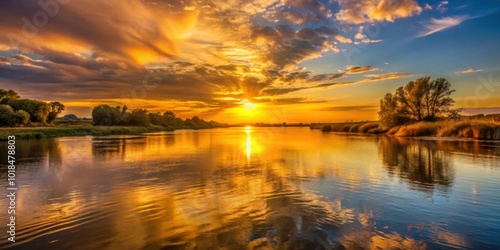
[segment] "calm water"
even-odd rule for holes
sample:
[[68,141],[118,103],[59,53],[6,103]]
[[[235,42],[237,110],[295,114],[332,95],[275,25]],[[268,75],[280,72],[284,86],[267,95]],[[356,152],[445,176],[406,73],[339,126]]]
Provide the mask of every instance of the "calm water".
[[[414,140],[399,138],[335,134],[300,128],[232,128],[194,131],[180,131],[142,136],[76,137],[17,142],[18,173],[17,241],[15,245],[8,244],[4,226],[0,248],[15,246],[20,249],[340,249],[391,249],[500,249],[500,143],[465,141],[459,142]],[[0,201],[2,225],[7,221],[5,195]],[[6,156],[6,142],[0,142],[0,155]],[[1,179],[5,189],[6,170],[2,167]]]

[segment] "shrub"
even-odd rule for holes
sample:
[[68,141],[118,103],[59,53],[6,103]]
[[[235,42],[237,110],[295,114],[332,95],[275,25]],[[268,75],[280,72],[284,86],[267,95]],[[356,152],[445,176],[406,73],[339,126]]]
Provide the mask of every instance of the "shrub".
[[354,133],[359,132],[359,129],[361,125],[364,125],[360,123],[359,123],[357,124],[352,125],[349,129],[349,132],[353,132]]
[[321,127],[321,131],[324,132],[331,132],[332,130],[332,126],[330,125],[324,125]]
[[380,125],[376,122],[371,122],[373,123],[366,123],[360,126],[358,130],[359,130],[359,132],[363,133],[367,133],[372,129],[380,127],[378,126]]
[[7,105],[0,105],[0,125],[3,126],[14,126],[16,123],[15,113],[11,107]]
[[17,125],[23,125],[21,126],[27,125],[30,121],[30,114],[22,110],[19,110],[15,112],[15,117]]

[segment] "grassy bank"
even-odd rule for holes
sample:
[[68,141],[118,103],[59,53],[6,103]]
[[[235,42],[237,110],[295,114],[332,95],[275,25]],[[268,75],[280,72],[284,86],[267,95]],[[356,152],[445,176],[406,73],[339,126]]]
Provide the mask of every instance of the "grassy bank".
[[315,124],[311,125],[310,129],[320,129],[324,132],[345,132],[358,133],[381,134],[387,134],[402,137],[420,137],[424,136],[439,137],[445,137],[468,138],[492,140],[500,140],[500,122],[476,120],[471,120],[469,121],[449,121],[427,122],[422,122],[401,126],[395,127],[388,129],[384,129],[380,127],[378,122],[341,123],[327,124]]
[[53,127],[11,128],[0,128],[0,140],[6,140],[8,136],[13,135],[18,139],[35,139],[68,136],[83,136],[90,135],[95,136],[114,135],[137,134],[150,132],[169,131],[173,130],[173,129],[157,126],[140,127],[138,126],[70,126],[55,126]]
[[309,127],[312,129],[319,129],[325,132],[342,132],[359,133],[363,133],[378,134],[387,132],[381,129],[378,122],[354,122],[350,123],[342,123],[320,124],[313,124]]

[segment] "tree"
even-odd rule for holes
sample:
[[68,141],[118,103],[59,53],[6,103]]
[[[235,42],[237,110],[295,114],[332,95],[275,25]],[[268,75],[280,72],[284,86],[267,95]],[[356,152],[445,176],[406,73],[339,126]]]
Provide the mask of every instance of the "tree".
[[50,102],[49,104],[50,110],[47,118],[47,122],[50,123],[55,120],[60,113],[65,109],[65,107],[62,103],[58,102]]
[[13,109],[8,105],[0,105],[0,125],[3,126],[12,126],[16,125],[15,114]]
[[117,125],[120,123],[122,115],[121,116],[121,111],[115,108],[113,108],[108,105],[100,105],[96,107],[95,107],[92,112],[92,116],[94,125],[108,126]]
[[188,118],[184,121],[184,125],[188,127],[194,127],[194,124],[192,120]]
[[461,109],[450,109],[454,102],[450,95],[454,92],[451,88],[449,81],[443,78],[439,78],[431,81],[429,77],[423,77],[410,82],[396,90],[395,94],[387,93],[380,102],[380,111],[378,112],[381,124],[385,127],[391,127],[413,121],[433,121],[445,117],[456,117]]
[[19,99],[21,97],[13,90],[8,90],[0,89],[0,104],[6,104],[11,100]]
[[165,111],[163,115],[165,121],[165,125],[174,127],[175,126],[178,124],[175,115],[172,111]]
[[451,83],[444,78],[438,78],[432,81],[428,86],[424,100],[426,111],[425,120],[434,120],[439,117],[443,115],[452,116],[456,116],[462,109],[450,109],[449,107],[453,105],[455,101],[449,96],[456,90],[451,90]]
[[34,123],[41,123],[43,124],[47,122],[48,117],[50,110],[50,106],[46,103],[41,101],[29,99],[11,99],[8,103],[15,111],[22,110],[30,114],[30,121]]
[[397,101],[400,105],[398,107],[398,113],[407,116],[412,120],[423,120],[423,105],[424,97],[429,88],[428,88],[430,77],[424,77],[408,83],[403,87],[401,87],[396,90],[395,97]]
[[396,97],[392,93],[387,93],[384,98],[380,100],[380,111],[378,111],[380,122],[384,128],[390,128],[398,125],[403,124],[409,121],[408,117],[399,113],[398,110],[398,103]]
[[166,116],[170,116],[174,118],[176,117],[174,116],[176,116],[174,112],[170,111],[165,111],[163,115]]
[[149,126],[150,124],[150,119],[148,115],[148,111],[145,109],[133,109],[131,113],[131,122],[130,120],[131,125],[142,126]]
[[26,112],[22,110],[15,111],[8,105],[0,105],[0,126],[23,126],[28,124],[30,119],[30,115]]
[[15,112],[15,116],[16,122],[18,126],[24,126],[28,124],[29,124],[30,120],[30,114],[22,110],[19,110]]
[[161,126],[166,126],[164,116],[162,116],[159,112],[157,113],[150,113],[148,114],[151,124]]

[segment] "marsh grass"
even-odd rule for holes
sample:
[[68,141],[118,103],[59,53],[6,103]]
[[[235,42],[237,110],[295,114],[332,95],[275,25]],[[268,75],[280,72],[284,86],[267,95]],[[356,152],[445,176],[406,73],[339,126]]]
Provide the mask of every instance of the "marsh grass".
[[500,122],[474,121],[464,121],[460,122],[447,122],[443,123],[441,128],[436,135],[439,137],[453,137],[472,138],[481,139],[500,140]]
[[417,123],[416,123],[400,127],[396,133],[395,131],[395,136],[402,137],[428,136],[436,136],[436,135],[440,128],[440,123],[434,122],[419,122]]
[[320,125],[318,124],[311,126],[311,129],[320,129],[324,132],[347,132],[354,133],[377,134],[384,134],[393,135],[399,137],[420,137],[424,136],[443,137],[473,138],[477,139],[496,140],[500,140],[500,122],[479,120],[469,120],[465,121],[449,121],[427,122],[421,122],[385,129],[380,126],[378,122],[339,123],[328,124]]

